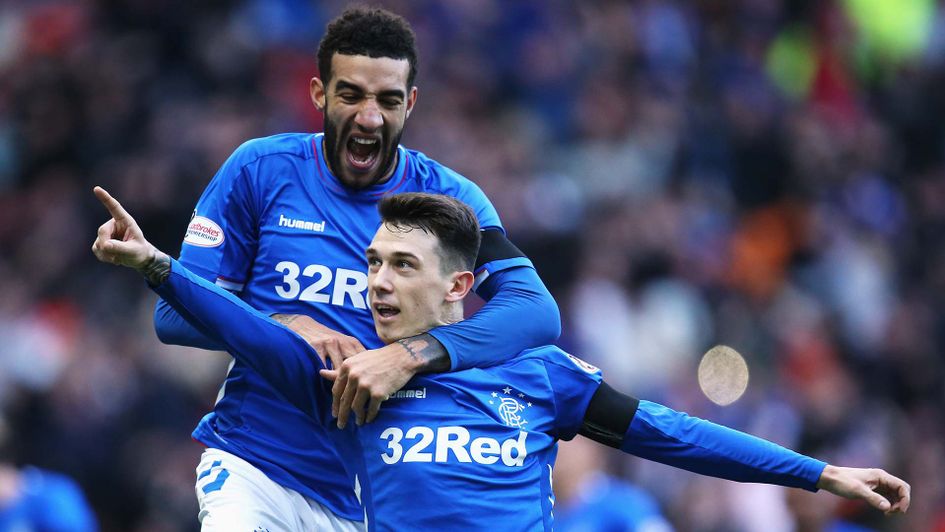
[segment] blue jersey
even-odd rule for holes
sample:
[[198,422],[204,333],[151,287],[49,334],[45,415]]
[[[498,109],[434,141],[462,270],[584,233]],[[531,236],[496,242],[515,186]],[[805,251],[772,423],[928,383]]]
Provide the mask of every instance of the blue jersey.
[[79,486],[72,480],[66,476],[32,467],[24,467],[20,474],[20,493],[0,506],[0,531],[28,531],[32,530],[51,531],[93,532],[99,529],[94,515]]
[[603,473],[597,473],[587,481],[582,483],[574,501],[565,507],[558,506],[555,515],[555,529],[559,532],[673,532],[673,527],[661,514],[657,501],[647,492],[623,480],[608,476]]
[[553,498],[551,479],[557,439],[571,439],[581,427],[587,406],[601,382],[600,371],[551,346],[530,350],[499,366],[415,378],[389,399],[374,422],[360,427],[350,423],[344,431],[332,427],[330,384],[316,375],[322,364],[317,355],[302,338],[233,296],[173,263],[170,278],[155,290],[202,332],[225,344],[234,357],[276,384],[287,399],[309,415],[339,450],[356,494],[363,502],[370,529],[451,530],[481,530],[492,523],[508,530],[551,530]]
[[[477,185],[416,151],[398,147],[398,164],[388,182],[355,192],[342,186],[328,169],[322,153],[322,134],[285,134],[246,142],[225,162],[200,199],[186,233],[180,262],[202,277],[237,293],[250,305],[267,313],[307,314],[330,328],[358,338],[367,349],[380,346],[366,302],[367,279],[364,252],[381,222],[375,206],[384,194],[418,191],[447,194],[466,202],[476,213],[482,228],[502,228],[496,211]],[[192,436],[208,446],[225,450],[250,462],[276,482],[323,503],[344,518],[360,518],[361,513],[338,458],[321,425],[283,398],[283,392],[259,377],[252,368],[237,358],[229,371],[214,410],[201,421]],[[526,258],[504,261],[500,268],[529,264]]]

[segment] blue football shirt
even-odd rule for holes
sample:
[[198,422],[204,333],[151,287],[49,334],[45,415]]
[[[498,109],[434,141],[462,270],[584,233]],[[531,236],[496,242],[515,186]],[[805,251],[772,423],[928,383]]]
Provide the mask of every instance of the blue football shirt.
[[528,350],[510,361],[495,367],[416,377],[387,401],[374,423],[337,430],[330,412],[330,383],[317,376],[322,363],[310,346],[299,336],[227,292],[173,263],[170,278],[155,290],[202,333],[226,345],[237,361],[255,370],[262,377],[277,384],[286,399],[304,411],[338,449],[348,474],[348,481],[364,504],[365,516],[371,530],[481,530],[492,524],[507,530],[552,530],[552,478],[557,439],[571,439],[581,427],[587,406],[601,382],[601,371],[552,346]]
[[77,483],[64,475],[30,466],[22,468],[20,475],[20,487],[18,495],[0,505],[0,531],[55,531],[94,532],[98,530],[98,524],[91,508]]
[[[220,286],[239,293],[244,302],[266,313],[307,314],[326,326],[359,339],[367,349],[380,347],[366,300],[367,279],[364,252],[381,222],[375,206],[383,195],[404,192],[444,193],[462,200],[474,210],[482,228],[502,228],[494,208],[476,184],[418,152],[398,147],[398,163],[389,181],[357,192],[343,187],[331,173],[322,154],[322,134],[285,134],[246,142],[222,166],[201,197],[186,232],[180,260],[190,270]],[[312,417],[285,401],[281,393],[238,358],[231,366],[213,411],[200,422],[192,436],[208,446],[228,451],[252,463],[274,481],[321,502],[341,516],[359,520],[361,512],[331,442]],[[497,269],[531,264],[522,257],[491,266]]]

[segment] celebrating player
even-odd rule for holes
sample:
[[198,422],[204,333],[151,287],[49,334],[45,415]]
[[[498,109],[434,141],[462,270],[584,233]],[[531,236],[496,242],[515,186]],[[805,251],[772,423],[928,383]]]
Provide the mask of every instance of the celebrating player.
[[[499,366],[412,378],[391,400],[373,424],[327,431],[341,453],[352,483],[364,502],[368,528],[421,530],[480,529],[499,524],[510,530],[552,530],[553,502],[551,479],[557,441],[580,434],[632,454],[712,476],[747,482],[764,482],[858,498],[887,513],[906,512],[911,498],[908,484],[882,470],[835,467],[758,438],[619,393],[603,382],[600,371],[551,345],[523,352]],[[475,283],[472,271],[480,239],[475,213],[461,202],[448,196],[412,193],[387,196],[378,204],[382,222],[367,250],[368,300],[379,338],[389,344],[462,319],[462,300]],[[129,215],[101,188],[95,192],[114,218],[101,227],[93,248],[100,260],[129,266],[141,271],[155,291],[205,334],[226,346],[234,356],[280,387],[287,399],[327,427],[331,422],[329,385],[312,377],[318,369],[324,376],[334,377],[302,338],[229,293],[195,275],[150,245]],[[415,492],[434,502],[417,509]]]
[[[307,318],[282,317],[340,370],[334,389],[333,409],[343,427],[352,411],[360,422],[371,421],[386,396],[401,388],[415,373],[456,370],[501,362],[493,357],[555,341],[561,327],[557,307],[528,260],[506,238],[496,211],[477,185],[418,152],[398,144],[406,121],[417,100],[414,33],[403,19],[384,10],[348,10],[330,24],[318,50],[319,76],[311,80],[312,103],[324,113],[325,134],[286,134],[245,142],[223,165],[198,202],[182,247],[180,262],[200,276],[237,294],[248,304],[267,313],[304,314]],[[237,357],[229,371],[215,407],[197,426],[192,436],[208,447],[198,469],[201,475],[219,461],[217,469],[229,467],[227,477],[197,491],[205,531],[212,528],[217,516],[244,516],[242,529],[253,529],[259,515],[270,515],[277,506],[286,519],[323,519],[337,530],[346,519],[360,522],[362,512],[324,428],[282,397],[284,392],[260,377],[254,367]],[[455,326],[440,327],[385,347],[375,334],[365,296],[367,277],[363,269],[363,251],[380,223],[375,205],[384,194],[409,191],[428,191],[452,195],[473,206],[481,226],[483,243],[476,265],[478,294],[489,302],[471,319]],[[226,347],[189,325],[162,300],[156,308],[155,328],[163,342],[215,349]],[[246,476],[234,473],[232,464],[248,464]]]

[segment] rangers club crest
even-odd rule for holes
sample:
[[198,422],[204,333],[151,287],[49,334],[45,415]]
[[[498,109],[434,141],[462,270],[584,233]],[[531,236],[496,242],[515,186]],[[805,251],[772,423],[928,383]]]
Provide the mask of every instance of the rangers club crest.
[[507,386],[499,392],[491,392],[492,399],[488,401],[490,405],[497,405],[497,410],[500,418],[508,427],[522,428],[529,422],[524,417],[524,413],[528,408],[532,407],[532,403],[528,401],[523,393],[514,393],[512,388]]

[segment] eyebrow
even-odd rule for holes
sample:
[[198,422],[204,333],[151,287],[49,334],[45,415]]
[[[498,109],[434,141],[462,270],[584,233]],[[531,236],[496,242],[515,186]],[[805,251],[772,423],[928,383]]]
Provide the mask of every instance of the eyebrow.
[[[361,86],[345,81],[339,79],[336,83],[335,90],[336,93],[344,90],[351,90],[362,94],[365,92]],[[384,90],[377,93],[377,97],[396,97],[401,99],[405,99],[405,92],[399,89],[387,89],[389,90]]]
[[[412,253],[399,251],[396,251],[390,254],[391,259],[408,258],[412,259],[417,262],[421,262],[421,258]],[[367,248],[365,253],[367,258],[380,255],[376,249],[370,247]]]

